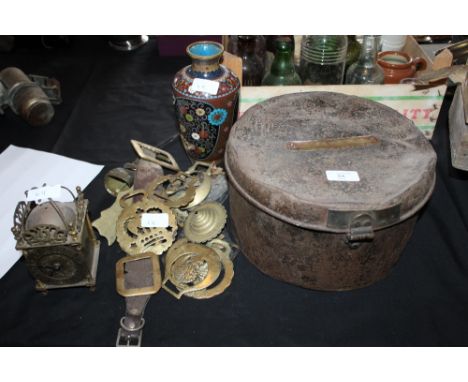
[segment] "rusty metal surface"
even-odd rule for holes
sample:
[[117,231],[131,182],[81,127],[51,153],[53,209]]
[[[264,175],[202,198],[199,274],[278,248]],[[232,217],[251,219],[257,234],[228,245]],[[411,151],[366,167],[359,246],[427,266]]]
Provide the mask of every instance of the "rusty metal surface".
[[468,171],[468,113],[465,111],[468,106],[468,79],[466,84],[462,84],[457,87],[449,112],[449,123],[450,145],[452,166],[460,170]]
[[[323,290],[346,290],[364,287],[384,277],[398,259],[412,232],[417,213],[430,197],[435,183],[436,153],[412,122],[388,107],[356,97],[326,92],[312,92],[287,95],[273,98],[248,110],[234,127],[227,146],[225,163],[230,183],[230,203],[231,215],[242,251],[251,262],[263,272],[277,279],[308,288]],[[356,181],[329,181],[326,170],[356,171],[359,175]],[[287,142],[305,141],[304,150],[290,150]]]
[[[246,201],[232,186],[230,192],[230,211],[242,252],[254,266],[264,273],[276,279],[311,289],[337,291],[365,287],[385,277],[399,258],[400,254],[410,237],[416,220],[416,216],[394,226],[375,232],[374,240],[361,243],[359,247],[352,249],[346,244],[346,235],[300,228],[284,222],[265,213]],[[248,222],[255,222],[255,224],[245,224]]]
[[[272,98],[249,109],[234,126],[227,145],[225,163],[231,186],[235,187],[247,198],[259,208],[287,222],[305,228],[341,232],[345,231],[327,227],[328,211],[369,211],[380,210],[400,205],[400,222],[416,213],[430,197],[435,183],[435,171],[436,155],[431,146],[412,122],[389,107],[357,97],[328,92],[310,92],[293,94]],[[364,146],[314,150],[288,150],[286,143],[291,141],[333,139],[365,135],[373,135],[379,143]],[[328,170],[358,171],[360,182],[329,182],[324,174]],[[374,221],[374,228],[384,228],[384,224]]]

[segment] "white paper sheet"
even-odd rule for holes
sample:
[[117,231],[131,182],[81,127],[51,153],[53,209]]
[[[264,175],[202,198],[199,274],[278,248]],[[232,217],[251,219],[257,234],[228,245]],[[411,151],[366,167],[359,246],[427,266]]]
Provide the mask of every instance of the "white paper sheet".
[[[54,154],[10,145],[0,156],[0,177],[1,181],[0,192],[0,279],[10,269],[21,256],[21,252],[15,250],[16,241],[11,231],[13,224],[13,215],[18,202],[26,199],[25,191],[34,187],[40,187],[45,183],[49,185],[62,185],[68,188],[76,194],[76,185],[83,189],[97,176],[104,166],[96,165]],[[71,201],[71,196],[66,192],[62,192],[63,201]]]

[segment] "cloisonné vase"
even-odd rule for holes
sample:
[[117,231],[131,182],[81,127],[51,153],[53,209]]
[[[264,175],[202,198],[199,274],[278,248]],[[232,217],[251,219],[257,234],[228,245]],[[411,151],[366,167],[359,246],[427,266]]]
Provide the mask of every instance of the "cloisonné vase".
[[204,162],[221,161],[223,157],[226,142],[234,120],[240,85],[239,79],[227,68],[219,63],[224,50],[223,45],[209,41],[201,41],[190,44],[186,50],[193,63],[177,72],[173,81],[173,91],[176,116],[183,145],[190,158]]

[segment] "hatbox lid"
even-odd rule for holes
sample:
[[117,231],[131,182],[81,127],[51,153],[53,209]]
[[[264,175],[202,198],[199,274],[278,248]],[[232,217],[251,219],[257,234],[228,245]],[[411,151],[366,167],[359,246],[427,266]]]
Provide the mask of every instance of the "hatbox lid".
[[346,232],[361,215],[370,218],[373,230],[390,226],[408,218],[417,212],[430,197],[435,183],[436,154],[424,136],[409,119],[389,107],[358,97],[329,92],[310,92],[290,94],[272,98],[250,108],[233,126],[226,148],[225,164],[231,184],[250,202],[264,211],[282,220],[300,227],[333,232]]

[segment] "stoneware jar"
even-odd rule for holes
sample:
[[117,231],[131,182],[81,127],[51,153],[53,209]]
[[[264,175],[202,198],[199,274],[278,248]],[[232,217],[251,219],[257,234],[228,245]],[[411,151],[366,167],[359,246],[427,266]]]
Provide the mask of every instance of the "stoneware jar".
[[192,64],[180,70],[175,76],[173,83],[173,91],[176,115],[182,142],[187,154],[194,160],[210,162],[222,160],[226,143],[235,115],[240,85],[239,79],[227,68],[219,63],[224,50],[223,45],[209,41],[201,41],[190,44],[185,50],[192,60]]
[[399,84],[402,79],[414,77],[417,70],[425,70],[427,66],[426,60],[420,57],[412,58],[407,54],[403,52],[393,51],[385,51],[379,53],[377,62],[384,71],[384,84]]

